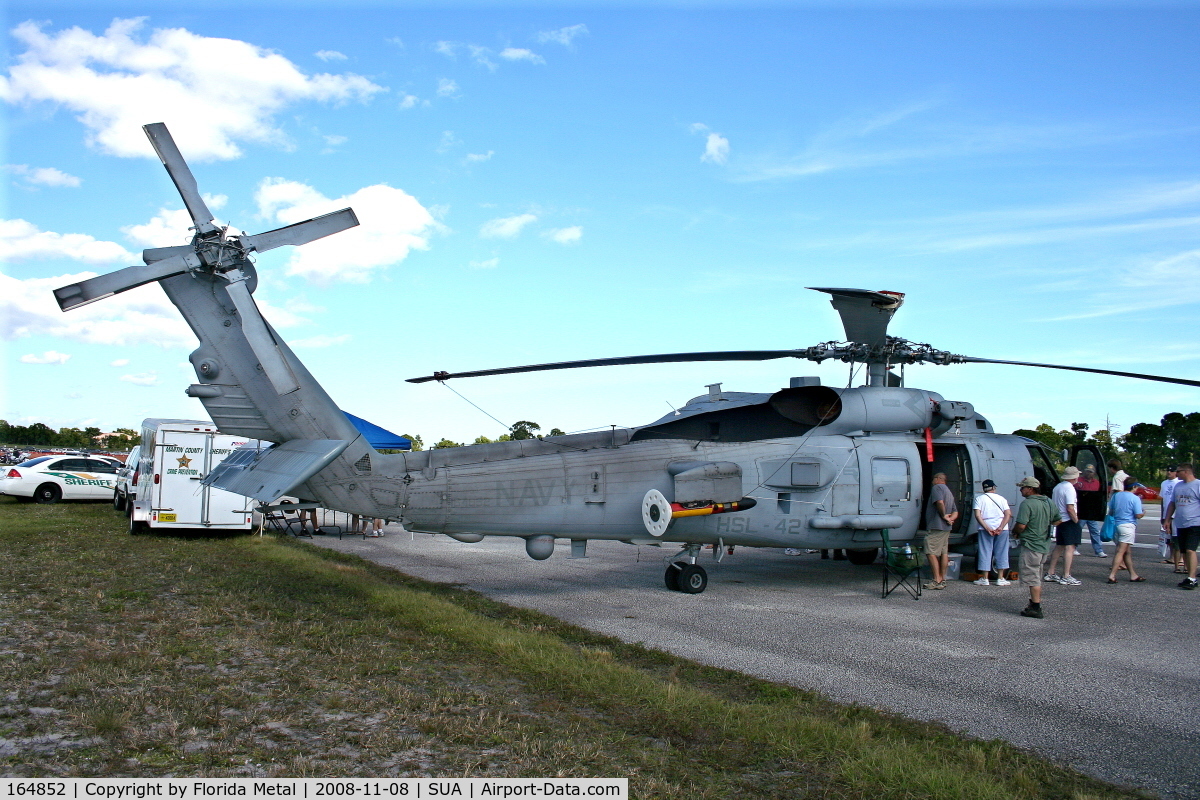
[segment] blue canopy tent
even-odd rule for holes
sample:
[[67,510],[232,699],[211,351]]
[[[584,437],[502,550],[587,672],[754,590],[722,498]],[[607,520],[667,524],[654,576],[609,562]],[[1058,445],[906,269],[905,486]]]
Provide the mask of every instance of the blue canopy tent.
[[363,419],[343,411],[346,416],[372,447],[378,450],[388,449],[397,450],[411,450],[411,441]]

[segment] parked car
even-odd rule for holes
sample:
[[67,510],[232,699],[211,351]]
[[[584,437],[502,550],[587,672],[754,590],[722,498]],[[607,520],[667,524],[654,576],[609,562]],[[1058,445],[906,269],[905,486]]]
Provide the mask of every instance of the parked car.
[[1144,501],[1149,501],[1158,502],[1162,500],[1159,493],[1156,489],[1141,484],[1136,484],[1132,492]]
[[124,464],[118,467],[116,474],[116,479],[112,501],[115,509],[119,511],[125,511],[136,494],[137,475],[140,458],[140,444],[132,449]]
[[7,495],[42,503],[55,503],[61,500],[111,500],[118,466],[115,460],[77,456],[40,456],[6,469],[0,477],[0,495]]

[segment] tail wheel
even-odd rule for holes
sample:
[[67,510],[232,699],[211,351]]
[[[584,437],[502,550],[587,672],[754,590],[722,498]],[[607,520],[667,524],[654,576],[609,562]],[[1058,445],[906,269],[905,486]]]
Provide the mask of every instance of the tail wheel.
[[62,498],[62,490],[57,484],[47,483],[38,486],[33,495],[33,500],[40,504],[53,504],[59,502]]

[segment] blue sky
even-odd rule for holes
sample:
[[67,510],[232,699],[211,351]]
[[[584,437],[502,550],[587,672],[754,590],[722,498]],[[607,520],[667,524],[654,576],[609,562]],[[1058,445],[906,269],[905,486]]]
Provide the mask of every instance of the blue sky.
[[[182,204],[139,127],[166,121],[220,221],[253,233],[352,204],[365,224],[321,242],[260,256],[257,301],[342,408],[399,432],[469,441],[504,429],[443,386],[403,382],[428,373],[641,353],[802,347],[843,337],[828,300],[805,286],[844,286],[907,292],[890,332],[957,353],[1200,378],[1200,347],[1192,334],[1200,293],[1200,10],[1196,4],[1064,7],[882,5],[845,9],[790,4],[628,8],[582,4],[393,9],[314,3],[283,10],[249,2],[182,12],[174,4],[10,3],[1,94],[7,114],[0,306],[6,389],[0,416],[23,425],[133,427],[145,416],[203,416],[199,403],[184,396],[194,339],[155,285],[61,314],[48,293],[55,286],[138,262],[141,248],[184,243]],[[464,380],[453,387],[501,421],[529,420],[570,431],[650,422],[720,380],[728,390],[773,392],[797,374],[845,385],[845,365],[778,361],[755,364],[656,365]],[[1083,421],[1116,429],[1197,407],[1197,389],[1000,365],[911,368],[908,383],[971,402],[1001,430]]]

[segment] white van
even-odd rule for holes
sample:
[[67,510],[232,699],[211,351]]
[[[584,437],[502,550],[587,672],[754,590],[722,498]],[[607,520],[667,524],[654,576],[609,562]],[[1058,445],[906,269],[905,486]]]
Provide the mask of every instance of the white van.
[[248,440],[221,434],[213,423],[205,421],[148,419],[143,421],[141,445],[136,449],[137,461],[129,460],[126,467],[134,471],[128,481],[133,490],[125,497],[129,515],[129,532],[135,535],[156,528],[247,530],[253,526],[253,500],[219,489],[202,486],[200,482],[218,464]]

